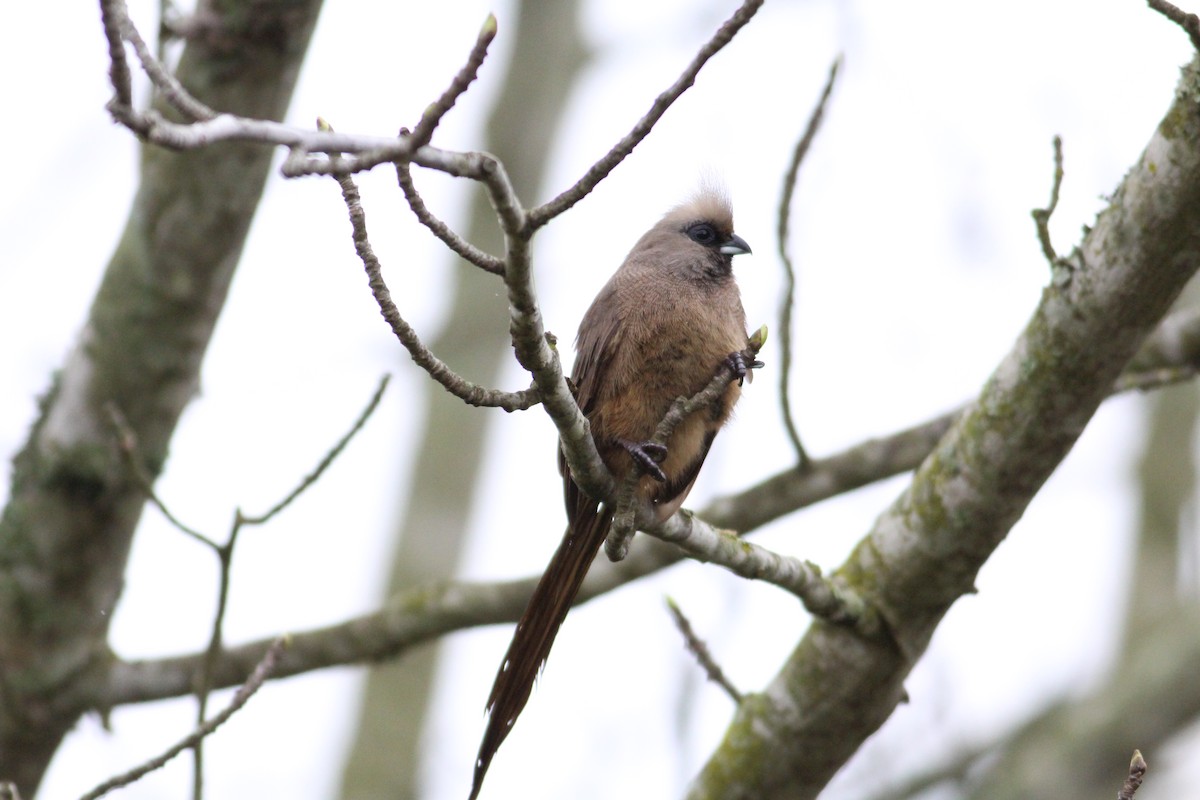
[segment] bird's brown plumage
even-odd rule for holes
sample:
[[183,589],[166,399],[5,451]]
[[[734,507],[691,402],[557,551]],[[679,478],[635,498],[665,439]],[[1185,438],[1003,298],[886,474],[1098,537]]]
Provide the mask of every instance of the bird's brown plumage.
[[[648,441],[676,398],[695,395],[709,383],[724,360],[747,347],[745,316],[731,269],[732,256],[750,251],[745,242],[734,234],[731,206],[723,194],[708,188],[672,210],[641,238],[587,310],[578,331],[573,377],[578,405],[588,419],[599,454],[618,482],[637,468],[629,451]],[[559,462],[569,527],[526,607],[495,680],[488,704],[489,720],[476,763],[471,797],[476,798],[492,758],[526,703],[537,675],[547,658],[556,635],[610,526],[613,510],[590,497],[576,484],[560,451]],[[716,405],[693,413],[674,430],[659,466],[666,481],[645,473],[638,479],[637,496],[654,507],[657,518],[664,521],[680,507],[694,483],[718,429],[725,423],[740,392],[740,382],[732,381]]]

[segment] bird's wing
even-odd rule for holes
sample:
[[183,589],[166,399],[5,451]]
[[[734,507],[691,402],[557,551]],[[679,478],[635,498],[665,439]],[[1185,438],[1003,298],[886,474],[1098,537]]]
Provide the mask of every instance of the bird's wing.
[[621,317],[617,303],[617,290],[614,279],[605,286],[597,296],[581,323],[577,346],[576,360],[572,372],[572,380],[575,385],[576,399],[585,415],[589,415],[598,400],[601,387],[605,386],[611,365],[612,355],[618,351],[622,334]]
[[[581,323],[575,363],[572,372],[572,382],[575,399],[585,417],[591,418],[600,398],[601,390],[607,386],[613,353],[618,352],[622,333],[617,305],[615,281],[610,281],[597,296]],[[587,526],[597,512],[596,504],[576,485],[560,447],[558,451],[558,466],[564,482],[564,497],[569,523],[573,527],[579,524]],[[592,434],[598,445],[602,445],[603,433],[593,426]]]

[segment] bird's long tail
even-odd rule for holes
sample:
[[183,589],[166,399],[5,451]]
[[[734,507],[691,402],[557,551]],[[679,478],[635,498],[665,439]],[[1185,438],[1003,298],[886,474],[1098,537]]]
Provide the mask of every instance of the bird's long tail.
[[612,513],[603,507],[597,512],[583,515],[568,529],[528,602],[495,679],[487,707],[489,718],[477,757],[470,800],[475,800],[481,790],[484,777],[493,757],[528,701],[535,680],[549,654],[556,636],[609,529]]

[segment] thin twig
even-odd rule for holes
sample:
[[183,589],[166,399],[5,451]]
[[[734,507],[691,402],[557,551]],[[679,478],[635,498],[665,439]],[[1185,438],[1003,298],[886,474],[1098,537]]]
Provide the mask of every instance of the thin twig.
[[1183,28],[1190,38],[1194,48],[1200,51],[1200,17],[1193,13],[1186,12],[1166,0],[1147,0],[1150,8],[1162,14]]
[[216,112],[192,96],[152,52],[129,17],[126,9],[121,30],[122,34],[132,45],[148,77],[169,104],[190,120],[197,121],[209,120],[217,116]]
[[458,375],[427,348],[413,328],[403,319],[382,276],[382,267],[369,241],[361,198],[354,180],[347,175],[336,175],[352,226],[354,245],[367,274],[369,285],[383,316],[414,362],[451,393],[473,406],[502,408],[507,411],[524,410],[540,402],[536,387],[513,393],[477,386]]
[[1143,781],[1148,766],[1139,750],[1135,750],[1130,763],[1127,777],[1122,788],[1118,793],[1117,800],[1133,800],[1135,794]]
[[[209,642],[201,670],[196,682],[195,693],[198,700],[197,725],[205,722],[216,667],[224,647],[223,628],[231,585],[231,569],[234,552],[243,526],[257,526],[264,525],[285,509],[316,482],[362,429],[377,408],[390,380],[390,375],[385,374],[363,410],[349,429],[325,455],[314,469],[299,482],[295,488],[263,514],[255,516],[247,516],[239,509],[235,510],[234,521],[225,545],[213,546],[219,562],[219,583],[217,605],[211,629]],[[203,767],[203,739],[194,745],[193,795],[198,800],[202,795]]]
[[505,238],[504,277],[510,316],[509,333],[516,361],[531,375],[543,409],[558,430],[561,449],[575,481],[590,497],[608,498],[616,491],[613,478],[599,455],[587,421],[575,400],[564,373],[554,338],[545,328],[533,279],[530,239],[535,231],[528,224],[528,215],[517,197],[503,164],[494,158],[487,156],[481,159],[479,180],[483,182]]
[[420,120],[412,132],[413,147],[419,147],[428,144],[434,131],[444,115],[452,108],[457,100],[477,77],[478,71],[486,57],[488,48],[497,34],[497,21],[494,14],[489,14],[480,31],[466,63],[455,76],[451,84],[436,101],[427,107]]
[[710,40],[701,48],[688,66],[675,82],[655,99],[649,110],[619,142],[603,157],[590,167],[576,183],[550,201],[529,211],[527,224],[529,233],[541,227],[576,204],[590,193],[616,166],[620,164],[650,132],[658,121],[678,98],[692,86],[698,74],[710,58],[726,46],[757,12],[764,0],[745,0],[741,7],[721,26]]
[[[193,150],[224,142],[247,142],[288,147],[291,152],[281,168],[281,174],[290,178],[312,175],[348,174],[368,170],[382,163],[405,160],[458,177],[466,177],[479,180],[493,158],[482,153],[448,151],[429,146],[414,148],[407,137],[390,137],[339,134],[331,131],[314,131],[268,120],[246,118],[222,112],[210,119],[182,124],[169,121],[153,111],[137,112],[125,101],[127,93],[118,88],[117,95],[107,106],[114,119],[137,133],[151,143],[174,150]],[[345,154],[339,162],[313,154]],[[120,80],[121,70],[115,69],[115,79]]]
[[110,62],[109,73],[115,96],[114,101],[128,107],[132,107],[132,78],[124,45],[122,20],[128,18],[128,12],[124,0],[101,0],[102,21],[108,45]]
[[790,397],[790,377],[792,361],[792,321],[796,280],[796,274],[790,253],[789,230],[791,206],[800,167],[809,150],[822,121],[825,109],[833,89],[842,59],[839,55],[832,64],[820,98],[811,113],[804,132],[797,142],[784,178],[777,220],[777,239],[778,251],[785,274],[785,287],[780,309],[780,332],[781,362],[779,396],[784,425],[797,457],[797,467],[802,470],[809,460],[793,420]]
[[1182,366],[1138,371],[1128,371],[1122,374],[1114,385],[1114,392],[1122,392],[1132,390],[1144,392],[1154,390],[1186,381],[1196,377],[1198,371],[1195,365]]
[[[217,605],[204,658],[193,690],[198,700],[197,725],[205,724],[209,697],[218,660],[223,650],[223,628],[231,583],[231,565],[239,533],[244,525],[263,525],[283,510],[317,481],[363,427],[378,406],[390,379],[389,375],[384,375],[368,403],[351,427],[325,455],[311,473],[305,476],[292,491],[263,514],[253,517],[245,515],[238,509],[227,541],[222,545],[183,523],[174,516],[154,491],[152,482],[137,458],[137,437],[119,410],[110,403],[107,409],[109,418],[117,433],[118,447],[124,455],[139,486],[174,527],[211,549],[219,560],[219,581]],[[198,799],[202,793],[203,771],[203,736],[195,741],[193,748],[193,796]]]
[[[217,605],[210,631],[210,637],[193,692],[197,698],[196,725],[203,725],[207,720],[209,702],[213,685],[213,678],[224,646],[223,627],[226,615],[231,584],[232,561],[241,527],[241,510],[235,512],[235,521],[226,543],[215,550],[219,566],[219,576]],[[193,799],[200,800],[203,794],[204,762],[203,737],[192,745],[193,758]]]
[[697,661],[705,672],[709,680],[717,684],[728,694],[735,704],[741,704],[743,697],[742,693],[736,688],[713,658],[705,642],[697,636],[689,621],[672,598],[667,597],[666,602],[677,628],[683,637],[687,648],[695,657]]
[[[416,188],[412,178],[410,163],[398,160],[395,165],[398,183],[410,207],[417,219],[448,247],[465,260],[492,274],[503,275],[505,267],[502,260],[476,247],[451,229],[448,225],[430,212]],[[401,135],[407,133],[402,130]]]
[[159,63],[165,63],[167,56],[167,43],[172,38],[171,23],[176,13],[172,0],[159,0],[158,11],[159,25],[155,48],[155,57]]
[[1049,222],[1058,204],[1060,191],[1064,175],[1062,141],[1060,136],[1056,135],[1053,139],[1054,163],[1054,170],[1050,200],[1048,206],[1044,208],[1032,209],[1031,214],[1035,222],[1038,238],[1045,256],[1052,270],[1056,270],[1062,262],[1053,246],[1049,228]]
[[[364,171],[385,162],[408,161],[458,177],[465,177],[484,182],[490,190],[492,203],[507,233],[528,239],[536,230],[586,196],[644,138],[674,101],[691,85],[704,63],[725,46],[755,13],[764,0],[747,0],[702,49],[674,85],[656,99],[650,110],[619,143],[571,188],[538,210],[536,217],[527,217],[508,184],[501,164],[494,157],[478,152],[454,152],[417,144],[411,137],[352,136],[326,131],[313,132],[267,120],[248,119],[225,113],[183,124],[173,122],[152,111],[138,112],[132,108],[129,69],[121,43],[123,26],[128,25],[132,36],[137,33],[120,0],[102,0],[102,12],[110,44],[111,72],[116,96],[108,107],[114,118],[150,142],[170,149],[189,150],[229,141],[282,145],[291,151],[280,170],[285,177],[312,175],[343,175]],[[199,107],[182,100],[189,116],[201,116]],[[325,158],[318,154],[342,154],[341,159]],[[180,87],[177,98],[190,98]]]
[[326,454],[312,471],[302,479],[292,491],[263,514],[256,516],[245,516],[238,512],[238,517],[245,525],[263,525],[289,505],[320,478],[324,472],[342,452],[354,437],[365,425],[377,408],[390,381],[391,375],[385,374],[381,378],[375,391],[351,427]]
[[235,694],[229,705],[210,720],[197,727],[194,731],[158,756],[127,772],[109,779],[83,796],[80,800],[96,800],[114,789],[130,785],[145,775],[162,767],[185,750],[193,747],[231,718],[263,685],[273,672],[289,642],[288,637],[282,636],[273,642],[253,672]]
[[146,470],[139,456],[137,437],[124,415],[116,405],[110,402],[104,406],[110,422],[116,434],[118,448],[124,457],[132,475],[138,486],[171,525],[181,532],[211,549],[218,550],[220,545],[194,528],[187,525],[174,515],[154,489],[153,480]]

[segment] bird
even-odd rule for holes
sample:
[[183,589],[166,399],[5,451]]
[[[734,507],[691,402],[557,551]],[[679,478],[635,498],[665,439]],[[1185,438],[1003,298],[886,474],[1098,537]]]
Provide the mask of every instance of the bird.
[[[660,523],[679,510],[695,482],[717,432],[728,420],[741,391],[742,378],[762,363],[747,363],[742,354],[748,343],[743,305],[732,271],[733,256],[751,253],[751,247],[733,231],[732,206],[725,191],[707,184],[686,201],[671,209],[637,241],[626,258],[595,298],[579,325],[571,383],[576,401],[588,421],[598,453],[619,486],[633,471],[637,476],[635,498],[649,506]],[[546,662],[554,640],[612,523],[614,507],[588,495],[575,481],[560,446],[558,457],[569,526],[528,602],[495,679],[487,705],[488,721],[476,760],[470,800],[477,798],[491,761],[529,699],[536,678]],[[732,379],[717,401],[686,416],[663,445],[650,440],[677,397],[692,397],[709,384],[724,363],[730,365]]]

